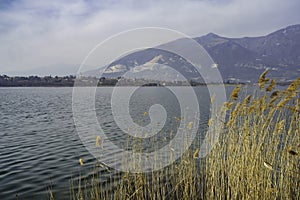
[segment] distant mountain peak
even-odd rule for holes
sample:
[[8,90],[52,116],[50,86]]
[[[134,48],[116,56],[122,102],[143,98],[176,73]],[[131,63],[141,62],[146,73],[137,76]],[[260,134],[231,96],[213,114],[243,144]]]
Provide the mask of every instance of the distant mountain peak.
[[211,32],[205,35],[207,37],[217,38],[220,38],[220,36],[214,33]]
[[226,38],[220,36],[214,33],[211,32],[201,37],[194,38],[196,41],[205,47],[211,47],[228,42],[229,40]]
[[[275,78],[279,81],[288,81],[296,78],[300,76],[300,24],[281,29],[267,35],[258,37],[229,38],[221,36],[211,32],[201,37],[194,38],[194,40],[201,44],[217,65],[222,76],[225,81],[234,79],[238,82],[256,82],[259,76],[265,69],[269,69],[268,76]],[[173,68],[191,79],[199,78],[197,73],[190,63],[176,55],[156,49],[150,49],[142,51],[136,52],[121,59],[112,64],[109,68],[113,73],[104,74],[111,77],[117,77],[122,75],[122,74],[117,66],[121,66],[125,71],[130,70],[134,67],[138,67],[137,71],[145,73],[152,70],[156,69],[156,63],[168,66],[172,66]],[[182,40],[176,40],[170,44],[180,46]]]

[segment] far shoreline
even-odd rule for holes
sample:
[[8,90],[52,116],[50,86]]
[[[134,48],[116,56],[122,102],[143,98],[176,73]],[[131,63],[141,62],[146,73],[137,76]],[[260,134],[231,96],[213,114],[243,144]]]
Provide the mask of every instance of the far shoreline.
[[[49,76],[40,77],[38,76],[16,76],[12,77],[5,75],[0,75],[0,88],[8,88],[23,87],[21,88],[30,87],[35,87],[39,88],[46,87],[52,87],[56,88],[65,87],[119,87],[188,87],[193,86],[191,87],[214,85],[222,85],[226,86],[245,85],[255,86],[258,83],[254,83],[245,81],[232,81],[226,80],[222,83],[208,83],[198,82],[194,80],[184,81],[169,81],[157,80],[135,79],[124,79],[120,77],[114,78],[107,78],[103,77],[99,78],[95,77],[81,77],[77,78],[73,75],[60,77],[56,76],[55,77]],[[293,81],[291,80],[283,82],[277,82],[276,85],[283,86],[289,85]]]

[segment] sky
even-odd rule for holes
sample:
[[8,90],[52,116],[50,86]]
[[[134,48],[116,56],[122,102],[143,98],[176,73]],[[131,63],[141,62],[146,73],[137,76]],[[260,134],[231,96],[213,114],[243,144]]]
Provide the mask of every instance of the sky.
[[17,75],[58,75],[73,73],[79,66],[90,50],[110,36],[129,29],[147,27],[162,27],[176,30],[193,37],[201,36],[211,32],[227,37],[262,36],[290,25],[300,23],[300,0],[181,0],[53,0],[49,1],[23,0],[0,0],[0,74]]

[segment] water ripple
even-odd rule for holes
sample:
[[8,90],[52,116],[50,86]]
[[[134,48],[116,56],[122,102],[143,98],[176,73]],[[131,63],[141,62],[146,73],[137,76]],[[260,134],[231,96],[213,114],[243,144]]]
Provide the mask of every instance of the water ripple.
[[[56,199],[68,199],[71,177],[76,178],[80,174],[84,177],[88,177],[92,175],[92,170],[96,161],[87,151],[82,144],[76,132],[74,122],[72,116],[72,88],[0,88],[0,108],[1,106],[0,118],[0,199],[15,199],[16,195],[21,199],[47,199],[47,190],[52,182],[53,191]],[[110,140],[117,142],[123,140],[111,114],[108,110],[110,109],[110,100],[111,88],[101,88],[100,93],[97,97],[97,101],[96,112],[100,123],[106,133],[109,134]],[[111,175],[117,178],[121,175],[116,172],[109,173],[104,169],[100,169],[101,175],[101,181],[109,180]],[[85,166],[81,167],[78,162],[79,158],[83,158],[85,162]],[[115,152],[111,151],[109,155],[113,157]],[[139,111],[144,112],[143,108]],[[110,151],[109,147],[106,151]]]

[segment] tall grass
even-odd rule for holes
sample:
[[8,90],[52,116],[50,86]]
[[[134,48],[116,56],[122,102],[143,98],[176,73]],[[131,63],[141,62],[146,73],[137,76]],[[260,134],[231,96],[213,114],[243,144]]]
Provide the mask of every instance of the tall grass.
[[283,91],[272,91],[276,82],[267,80],[264,72],[258,81],[260,88],[259,93],[253,96],[247,96],[238,100],[239,88],[236,88],[231,95],[231,100],[227,102],[224,108],[230,113],[228,120],[224,125],[224,129],[219,142],[211,153],[206,159],[205,182],[205,195],[206,199],[296,199],[300,199],[300,161],[298,153],[300,149],[300,137],[299,130],[300,126],[299,113],[299,96],[297,88],[300,82],[300,78],[296,80]]
[[73,180],[69,199],[92,199],[96,200],[105,199],[179,199],[300,199],[300,133],[299,107],[300,101],[298,87],[300,83],[300,77],[283,90],[274,90],[275,81],[266,79],[266,73],[262,73],[258,83],[260,90],[252,95],[246,95],[241,86],[236,87],[233,91],[229,100],[224,104],[222,112],[226,112],[228,117],[218,129],[220,133],[219,141],[205,159],[198,159],[198,148],[186,152],[180,160],[162,170],[148,173],[120,173],[119,176],[112,175],[109,181],[100,182],[101,170],[102,168],[96,165],[93,175],[90,179],[80,180]]

